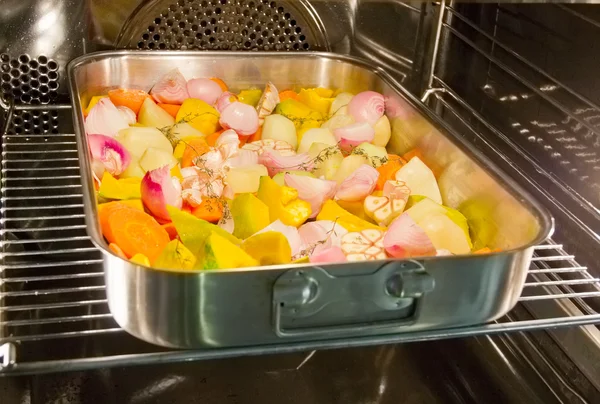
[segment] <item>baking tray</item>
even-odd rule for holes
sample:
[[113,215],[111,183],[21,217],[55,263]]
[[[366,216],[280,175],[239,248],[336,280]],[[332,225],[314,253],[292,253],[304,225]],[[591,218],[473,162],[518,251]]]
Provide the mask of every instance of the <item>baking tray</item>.
[[[131,334],[151,343],[176,348],[210,348],[388,334],[471,325],[491,321],[507,313],[516,303],[522,291],[534,246],[546,239],[553,230],[553,220],[542,206],[496,168],[381,69],[356,58],[326,53],[291,54],[262,52],[249,53],[176,51],[168,52],[115,51],[90,54],[72,61],[68,67],[82,179],[87,232],[104,255],[104,267],[108,304],[117,323]],[[389,152],[402,153],[419,146],[425,161],[437,175],[445,204],[464,210],[470,209],[474,221],[487,224],[481,232],[474,227],[474,241],[485,238],[487,244],[503,251],[496,254],[379,261],[313,266],[309,264],[223,270],[177,272],[143,267],[121,259],[110,251],[100,231],[82,109],[91,97],[116,87],[139,88],[148,91],[161,75],[177,66],[187,78],[220,76],[234,91],[253,86],[262,87],[268,79],[279,88],[324,86],[357,93],[368,89],[381,92],[387,97],[393,132]]]

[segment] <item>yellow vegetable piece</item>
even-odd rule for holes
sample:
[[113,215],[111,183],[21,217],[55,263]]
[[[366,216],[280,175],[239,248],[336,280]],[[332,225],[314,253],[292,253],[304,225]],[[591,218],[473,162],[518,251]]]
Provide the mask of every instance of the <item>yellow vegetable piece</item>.
[[212,232],[206,241],[204,249],[204,269],[226,269],[246,267],[258,266],[259,262],[246,253],[244,250],[225,238],[215,232]]
[[145,255],[138,253],[139,254],[135,254],[130,260],[130,261],[139,265],[146,266],[150,267],[150,262],[148,258]]
[[178,164],[171,168],[170,173],[171,177],[175,177],[179,179],[181,181],[183,181],[183,177],[181,173],[181,170],[179,164]]
[[105,172],[102,178],[100,187],[98,191],[98,196],[103,198],[120,200],[133,199],[141,199],[141,178],[115,179],[110,173]]
[[220,114],[217,110],[205,102],[199,99],[190,98],[184,101],[176,116],[176,122],[184,121],[204,135],[211,134],[217,131]]
[[328,116],[332,104],[335,98],[331,98],[333,94],[333,90],[322,88],[313,88],[309,89],[301,89],[299,96],[299,100],[311,108],[319,112],[325,116]]
[[221,228],[206,221],[198,218],[188,213],[171,206],[167,206],[167,210],[179,237],[183,243],[197,259],[196,268],[202,267],[202,257],[207,239],[213,233],[217,234],[227,240],[233,245],[240,245],[241,241]]
[[154,263],[154,267],[168,269],[178,269],[189,270],[194,268],[197,260],[193,253],[188,249],[185,246],[180,240],[173,240],[168,243]]
[[279,185],[268,176],[260,177],[260,185],[257,194],[258,198],[266,204],[269,209],[270,221],[273,222],[279,219],[284,224],[297,227],[304,223],[310,216],[312,212],[309,202],[298,199],[298,191],[293,188]]
[[251,193],[244,193],[235,197],[232,202],[230,208],[235,227],[233,235],[241,239],[246,239],[271,224],[268,206]]
[[305,131],[311,128],[320,127],[325,121],[325,115],[309,107],[303,103],[294,99],[289,98],[279,103],[275,109],[274,113],[282,115],[294,122],[297,132]]
[[364,201],[358,201],[352,202],[339,200],[337,202],[340,207],[346,210],[350,213],[358,217],[363,220],[373,223],[371,218],[367,214],[364,209]]
[[291,264],[302,264],[309,263],[310,261],[308,256],[304,256],[291,262]]
[[105,95],[100,95],[102,96],[93,96],[90,100],[87,107],[84,110],[84,116],[87,116],[93,107],[103,98],[107,98],[109,96]]
[[243,90],[237,95],[239,102],[240,102],[256,107],[262,95],[263,91],[260,89],[249,89],[247,90]]
[[317,217],[317,220],[328,220],[333,221],[342,226],[350,232],[359,232],[366,229],[374,229],[383,230],[383,228],[368,222],[352,214],[341,207],[334,200],[328,200],[323,206]]
[[291,248],[287,239],[282,233],[271,231],[267,231],[267,232],[256,234],[245,240],[242,245],[242,249],[255,259],[262,265],[273,265],[286,264],[291,262]]

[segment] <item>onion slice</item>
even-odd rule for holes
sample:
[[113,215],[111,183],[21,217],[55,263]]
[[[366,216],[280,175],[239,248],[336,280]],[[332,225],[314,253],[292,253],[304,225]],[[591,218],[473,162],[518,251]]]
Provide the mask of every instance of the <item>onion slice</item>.
[[186,99],[190,98],[187,88],[187,84],[186,80],[179,70],[177,68],[168,72],[159,79],[150,92],[155,101],[159,103],[176,104],[182,104]]
[[222,112],[220,116],[219,122],[223,128],[235,130],[240,136],[249,136],[253,134],[258,130],[259,124],[258,112],[252,106],[236,101],[225,108]]
[[334,246],[340,247],[341,243],[342,237],[348,233],[346,229],[333,221],[323,220],[305,223],[298,230],[304,247],[308,254],[315,254],[324,249]]
[[114,137],[117,135],[120,130],[128,128],[129,126],[128,122],[116,106],[107,97],[99,100],[97,104],[91,109],[85,121],[85,130],[88,135],[92,135],[96,134]]
[[170,221],[170,217],[167,210],[167,205],[173,206],[179,209],[182,207],[182,189],[181,185],[176,177],[171,178],[170,174],[169,165],[164,166],[147,172],[143,178],[141,184],[141,192],[142,202],[151,213],[161,222]]
[[134,125],[137,121],[137,117],[135,112],[131,109],[125,106],[118,106],[117,108],[126,122],[130,125]]
[[383,95],[379,93],[371,91],[366,91],[358,94],[352,98],[348,104],[348,111],[349,115],[353,116],[356,122],[366,122],[373,126],[385,112],[385,101]]
[[332,247],[325,248],[319,251],[314,253],[308,258],[311,263],[339,263],[346,262],[347,260],[346,256],[340,247],[336,246],[330,246]]
[[230,92],[226,91],[221,94],[217,100],[215,104],[215,107],[219,113],[222,113],[226,107],[227,107],[233,103],[238,101],[238,97],[234,94]]
[[366,164],[363,164],[341,183],[338,188],[334,199],[352,202],[362,200],[372,193],[375,188],[379,174],[377,170],[371,166]]
[[131,162],[131,158],[130,154],[124,146],[114,138],[103,135],[88,135],[88,143],[93,161],[94,173],[101,178],[104,171],[108,171],[111,175],[115,176],[119,175],[125,171]]
[[366,122],[357,123],[334,129],[333,133],[336,139],[339,143],[342,150],[350,152],[355,147],[365,142],[369,143],[375,138],[375,130],[370,124]]
[[206,78],[196,78],[188,81],[186,87],[190,98],[200,99],[210,105],[214,105],[222,94],[223,92],[221,86],[214,81]]
[[336,192],[337,182],[304,176],[295,175],[286,173],[284,176],[284,181],[287,186],[294,188],[298,191],[298,197],[303,200],[310,203],[312,212],[310,218],[316,217],[321,210],[323,203],[330,199],[332,199]]
[[289,156],[283,156],[278,152],[274,150],[270,150],[266,149],[259,157],[259,163],[267,167],[269,174],[271,177],[282,171],[296,170],[305,171],[311,171],[314,167],[314,160],[306,153]]
[[435,256],[437,252],[431,240],[422,228],[417,225],[414,221],[407,213],[403,213],[391,223],[384,237],[383,244],[386,251],[390,256],[398,258],[405,258],[425,256]]

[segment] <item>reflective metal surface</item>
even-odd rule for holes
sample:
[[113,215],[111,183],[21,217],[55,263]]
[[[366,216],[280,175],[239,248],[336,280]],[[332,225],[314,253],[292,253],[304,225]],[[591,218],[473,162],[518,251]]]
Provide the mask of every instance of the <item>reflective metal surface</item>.
[[[514,306],[521,292],[534,245],[548,237],[552,224],[544,210],[500,173],[490,174],[479,165],[485,163],[482,159],[477,163],[436,128],[418,107],[418,102],[401,89],[384,73],[357,60],[326,54],[314,54],[307,56],[256,54],[241,59],[232,53],[141,53],[120,52],[89,55],[73,61],[69,67],[84,194],[84,205],[89,234],[105,255],[104,267],[109,306],[117,322],[131,334],[158,345],[189,348],[229,346],[404,332],[480,323],[499,318]],[[204,271],[179,273],[149,269],[131,264],[110,253],[99,231],[93,187],[81,112],[88,99],[113,87],[124,86],[148,89],[161,73],[177,66],[189,77],[217,75],[234,87],[241,88],[262,83],[269,77],[281,89],[296,85],[338,88],[355,93],[370,88],[381,92],[388,97],[392,129],[391,151],[402,154],[417,146],[422,151],[425,160],[440,176],[442,195],[447,205],[459,209],[469,203],[485,203],[490,211],[486,216],[496,231],[484,243],[507,251],[492,255],[426,259],[421,264],[423,273],[433,278],[433,290],[420,290],[413,303],[414,308],[407,312],[402,304],[383,308],[376,300],[353,301],[345,307],[346,324],[335,323],[342,314],[340,310],[314,313],[316,324],[331,327],[316,333],[283,333],[279,328],[279,315],[272,308],[282,304],[271,289],[274,281],[289,271],[291,267],[276,267],[266,270]],[[409,269],[400,261],[326,266],[322,268],[333,277],[370,274],[385,265],[393,267],[389,277],[404,273]],[[381,278],[375,288],[384,298],[388,278]],[[296,266],[298,270],[311,276],[311,266]],[[327,301],[335,300],[334,295],[324,294]],[[369,289],[370,282],[357,283]],[[377,322],[371,326],[360,326],[370,322]],[[474,232],[474,242],[481,242]]]

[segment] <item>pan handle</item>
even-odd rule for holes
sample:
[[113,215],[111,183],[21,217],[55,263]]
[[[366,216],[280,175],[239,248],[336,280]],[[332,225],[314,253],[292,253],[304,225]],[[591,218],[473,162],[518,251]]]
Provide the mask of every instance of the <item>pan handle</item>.
[[274,331],[280,337],[329,337],[363,335],[368,333],[393,329],[414,323],[419,311],[419,301],[424,294],[433,290],[435,283],[433,277],[427,273],[421,263],[410,260],[388,262],[374,272],[367,274],[335,276],[321,267],[312,267],[287,271],[276,280],[273,287],[272,314]]

